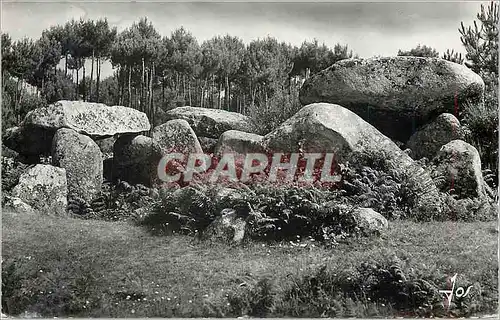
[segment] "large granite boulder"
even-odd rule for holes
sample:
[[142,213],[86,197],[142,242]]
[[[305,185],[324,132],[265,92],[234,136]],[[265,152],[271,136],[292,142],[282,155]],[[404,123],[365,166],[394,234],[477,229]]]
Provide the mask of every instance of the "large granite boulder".
[[219,155],[226,153],[235,153],[244,155],[248,153],[263,153],[265,150],[262,145],[262,141],[263,137],[259,135],[235,130],[230,130],[223,133],[219,139],[214,151],[214,154]]
[[131,133],[137,133],[150,130],[150,126],[149,121],[145,113],[132,108],[121,106],[108,106],[104,104],[78,101],[66,101],[62,100],[50,105],[45,108],[38,108],[28,113],[24,119],[23,124],[30,124],[39,127],[50,129],[69,128],[79,133],[91,136],[112,136],[116,134]]
[[480,155],[476,149],[471,145],[461,140],[453,140],[442,147],[432,161],[435,166],[435,174],[442,178],[440,183],[438,183],[438,187],[444,192],[454,189],[454,193],[460,198],[481,198],[487,196],[487,186],[482,175]]
[[154,143],[162,150],[162,153],[180,153],[184,154],[195,153],[202,153],[203,151],[195,133],[186,120],[178,119],[167,121],[167,122],[154,128],[152,131],[152,138]]
[[[36,212],[43,214],[63,216],[67,214],[66,208],[67,206],[67,195],[68,189],[65,169],[47,165],[37,164],[29,169],[20,176],[19,183],[12,189],[12,195],[16,200],[20,200],[24,204],[26,204]],[[13,201],[14,204],[20,201]]]
[[150,126],[149,121],[145,113],[139,111],[131,108],[120,106],[108,106],[104,104],[78,101],[60,101],[46,107],[38,108],[28,112],[20,127],[13,128],[8,131],[3,140],[8,147],[22,154],[30,155],[49,154],[51,149],[52,139],[56,131],[61,128],[69,128],[79,133],[87,135],[95,138],[100,137],[109,137],[116,134],[133,133],[137,133],[150,130]]
[[97,144],[89,137],[78,133],[71,129],[63,128],[57,131],[53,138],[52,151],[52,164],[65,169],[68,183],[68,197],[71,199],[77,199],[89,203],[91,202],[93,198],[101,189],[103,178],[103,160],[101,152]]
[[428,181],[432,181],[430,176],[393,142],[364,120],[353,112],[338,105],[323,103],[316,103],[304,107],[292,117],[286,121],[276,129],[264,137],[262,142],[264,147],[271,152],[293,153],[302,151],[306,153],[333,153],[335,163],[342,163],[351,160],[353,155],[365,155],[368,161],[384,157],[388,170],[396,172],[400,177],[412,172],[410,178],[415,189],[424,192],[416,202],[416,206],[427,206],[439,201],[438,190],[432,183],[429,187]]
[[181,119],[186,120],[193,129],[196,135],[206,137],[218,139],[223,132],[230,130],[238,130],[246,132],[254,132],[254,129],[249,118],[239,113],[231,112],[225,110],[205,108],[185,106],[186,107],[178,107],[167,112],[166,116],[168,120],[177,119]]
[[398,56],[393,57],[362,59],[350,59],[342,60],[309,78],[302,87],[300,93],[300,102],[305,105],[316,102],[327,102],[341,105],[354,112],[389,137],[404,142],[413,134],[415,130],[428,122],[442,113],[453,113],[456,103],[461,104],[467,100],[472,103],[479,103],[483,100],[484,83],[480,76],[473,72],[465,66],[437,58],[431,58]]
[[160,148],[153,143],[153,139],[142,135],[135,136],[133,135],[123,135],[114,142],[112,169],[112,181],[123,180],[133,184],[141,184],[147,186],[153,185],[158,178],[157,169],[162,156]]
[[410,156],[414,159],[418,160],[424,157],[431,159],[435,156],[442,146],[453,140],[462,139],[464,138],[464,131],[461,126],[459,121],[453,114],[445,113],[440,115],[435,119],[421,128],[411,136],[407,143],[407,147],[411,150]]

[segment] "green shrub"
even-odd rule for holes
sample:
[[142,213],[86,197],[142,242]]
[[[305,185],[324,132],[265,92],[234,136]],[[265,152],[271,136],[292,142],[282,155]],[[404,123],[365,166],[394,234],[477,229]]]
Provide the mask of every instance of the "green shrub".
[[193,187],[186,187],[182,189],[174,188],[175,189],[166,188],[161,188],[159,194],[159,200],[154,203],[153,210],[139,222],[148,227],[157,234],[169,234],[179,232],[194,235],[205,228],[215,219],[216,215],[215,207],[211,198],[206,195],[206,191],[200,190]]
[[466,141],[472,145],[478,150],[481,160],[483,169],[489,169],[493,174],[493,178],[490,182],[490,186],[494,188],[498,185],[498,126],[499,122],[498,115],[498,95],[495,89],[486,93],[484,104],[475,104],[467,103],[465,106],[462,123],[466,130]]
[[250,201],[252,212],[249,221],[251,237],[255,239],[278,240],[294,240],[308,237],[321,241],[334,242],[351,235],[355,235],[359,231],[351,214],[354,207],[350,202],[340,199],[341,192],[337,190],[322,190],[314,187],[292,186],[274,186],[270,184],[260,186],[255,188],[255,196]]
[[436,217],[437,212],[433,209],[440,206],[440,201],[434,181],[417,163],[413,166],[404,170],[398,169],[392,156],[382,151],[373,151],[368,152],[354,153],[350,156],[348,161],[341,167],[342,177],[341,189],[346,191],[345,195],[360,207],[370,207],[388,219],[406,218],[418,220],[428,220]]
[[73,213],[77,217],[84,219],[94,219],[108,221],[138,220],[142,219],[144,214],[151,210],[158,198],[157,190],[140,185],[131,185],[124,181],[120,181],[115,185],[108,182],[103,183],[100,191],[94,198],[91,203],[87,203],[81,199],[68,199],[68,210]]
[[[326,265],[321,266],[308,275],[302,275],[293,281],[293,285],[285,292],[279,309],[276,313],[289,315],[290,309],[295,310],[296,316],[319,317],[348,317],[373,315],[377,309],[391,308],[401,315],[412,316],[431,316],[444,315],[433,313],[432,309],[434,305],[442,302],[442,298],[438,292],[438,288],[433,283],[403,272],[403,266],[398,262],[381,265],[376,263],[363,263],[355,269],[347,270],[329,270]],[[371,306],[371,311],[366,307]]]
[[497,219],[497,209],[496,204],[485,198],[473,198],[457,199],[453,196],[446,194],[442,196],[445,198],[444,207],[445,220],[470,222],[475,221],[493,221]]
[[4,206],[5,196],[10,194],[11,190],[18,184],[20,176],[29,168],[29,165],[19,162],[13,158],[6,157],[2,156],[2,166],[1,170],[2,174],[2,204]]
[[231,292],[228,296],[228,300],[231,309],[229,312],[229,316],[242,316],[242,315],[254,317],[264,317],[272,312],[272,309],[276,293],[274,292],[275,286],[271,280],[267,278],[262,278],[253,285],[244,288],[238,292]]

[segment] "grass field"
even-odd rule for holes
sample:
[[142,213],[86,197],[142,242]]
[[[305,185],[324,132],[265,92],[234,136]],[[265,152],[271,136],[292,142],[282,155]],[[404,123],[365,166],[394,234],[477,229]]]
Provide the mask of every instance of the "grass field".
[[[2,312],[13,315],[25,312],[47,316],[111,317],[174,317],[268,316],[279,317],[286,316],[317,317],[446,315],[464,316],[496,313],[498,304],[497,222],[466,223],[428,223],[392,222],[387,233],[378,238],[353,239],[348,243],[327,247],[309,242],[263,244],[254,242],[241,247],[203,243],[186,236],[153,236],[140,227],[128,222],[109,222],[2,213]],[[454,301],[448,313],[443,308],[443,304],[429,298],[431,305],[415,302],[415,296],[410,296],[410,304],[401,305],[395,297],[394,285],[383,287],[384,282],[374,281],[373,276],[395,264],[404,275],[403,285],[423,280],[441,289],[447,289],[447,278],[458,272],[456,286],[473,286],[468,296]]]

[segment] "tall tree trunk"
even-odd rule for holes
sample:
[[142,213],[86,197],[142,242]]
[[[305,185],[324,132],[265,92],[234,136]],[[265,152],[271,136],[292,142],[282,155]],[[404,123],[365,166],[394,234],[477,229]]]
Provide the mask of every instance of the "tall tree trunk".
[[93,79],[94,69],[94,61],[95,57],[94,48],[92,51],[91,68],[90,80],[89,93],[90,101],[93,101],[92,92]]
[[192,106],[192,102],[191,87],[191,79],[189,79],[188,82],[188,93],[189,101],[189,105]]
[[217,108],[217,109],[221,109],[221,95],[222,87],[222,83],[219,83],[218,97]]
[[152,63],[151,74],[150,78],[149,99],[149,107],[151,118],[151,126],[152,128],[155,124],[155,114],[153,106],[154,101],[153,100],[153,79],[155,71],[155,66],[153,61]]
[[80,100],[79,91],[79,70],[77,67],[76,72],[76,94],[77,100]]
[[14,113],[15,124],[18,125],[20,121],[19,120],[20,116],[18,110],[19,110],[18,105],[19,107],[20,97],[20,90],[19,86],[20,82],[20,77],[17,78],[16,87],[15,98],[13,111]]
[[257,92],[257,87],[255,86],[251,92],[251,104],[252,108],[254,106]]
[[[96,101],[99,102],[100,96],[99,98],[100,92],[100,79],[101,65],[101,61],[99,56],[97,59],[97,71],[96,88]],[[121,85],[124,85],[124,81],[123,84]]]
[[212,81],[211,86],[209,92],[210,90],[210,108],[215,108],[214,98],[215,84],[215,77],[216,76],[212,75]]
[[83,73],[82,80],[83,96],[83,101],[85,101],[87,100],[86,87],[86,82],[85,75],[86,71],[85,66],[85,59],[83,59]]
[[137,95],[138,95],[137,92],[137,87],[134,87],[134,100],[133,98],[134,102],[134,108],[138,110],[139,110]]
[[120,101],[119,105],[123,106],[125,105],[126,83],[126,76],[127,76],[126,72],[126,68],[123,68],[123,66],[120,67],[121,72],[121,76],[120,74],[121,80],[121,91],[120,98],[119,96]]
[[176,71],[175,73],[176,79],[175,81],[174,88],[176,99],[178,96],[178,87],[179,79],[179,75]]
[[224,103],[225,109],[229,111],[228,94],[228,78],[226,75],[224,78]]
[[141,81],[139,103],[139,110],[143,111],[144,106],[143,105],[143,99],[145,79],[145,63],[144,58],[141,59],[142,63],[142,72]]
[[64,67],[65,76],[67,76],[68,64],[68,54],[66,54],[65,57],[65,69]]
[[206,77],[203,81],[202,79],[201,85],[201,89],[200,106],[203,107],[204,107],[204,91],[206,87],[207,82]]
[[121,66],[118,66],[117,75],[118,92],[117,101],[117,105],[121,105],[122,89],[122,73]]
[[128,105],[130,107],[132,107],[132,99],[131,82],[131,78],[132,68],[129,64],[128,69],[129,67],[128,84],[128,94],[129,98]]
[[165,85],[166,77],[163,77],[162,82],[162,108],[165,102]]
[[242,114],[246,115],[246,95],[244,92],[243,96],[243,100],[241,104]]
[[268,104],[268,94],[266,89],[265,91],[265,101],[266,111],[270,110],[269,109]]

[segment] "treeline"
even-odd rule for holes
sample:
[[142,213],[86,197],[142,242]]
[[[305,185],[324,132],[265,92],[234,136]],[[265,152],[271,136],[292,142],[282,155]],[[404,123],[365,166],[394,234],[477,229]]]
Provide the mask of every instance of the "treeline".
[[[245,45],[241,39],[229,35],[217,36],[200,44],[193,35],[182,27],[165,36],[161,35],[145,17],[120,33],[105,20],[71,20],[64,25],[53,26],[43,31],[40,39],[34,40],[27,38],[12,42],[8,34],[2,34],[2,76],[6,84],[11,76],[16,83],[13,98],[13,112],[19,114],[22,110],[22,82],[26,83],[39,89],[41,96],[48,102],[64,99],[77,99],[129,106],[146,112],[153,123],[157,123],[162,112],[176,106],[188,105],[223,109],[248,114],[269,113],[272,105],[282,104],[283,117],[299,107],[297,96],[301,83],[312,74],[340,60],[352,57],[354,53],[345,45],[336,44],[332,49],[315,41],[305,41],[299,48],[270,37],[253,41]],[[113,77],[101,81],[101,66],[106,61],[111,63],[115,71]]]
[[[340,60],[353,57],[353,52],[345,45],[337,44],[331,48],[315,40],[305,41],[299,46],[289,45],[271,37],[254,40],[245,45],[240,38],[228,35],[217,36],[201,43],[189,32],[182,27],[167,35],[160,35],[151,22],[144,17],[120,33],[105,20],[75,20],[43,30],[41,37],[35,40],[26,38],[13,42],[7,33],[1,35],[2,64],[2,129],[18,124],[29,110],[41,105],[63,99],[80,100],[133,107],[147,113],[153,125],[161,123],[163,112],[177,106],[188,105],[223,109],[242,113],[253,117],[264,133],[294,113],[301,107],[298,99],[298,91],[303,81],[313,74]],[[482,76],[488,86],[486,98],[490,110],[496,110],[498,81],[498,4],[493,2],[487,7],[482,6],[473,27],[461,25],[458,31],[466,52],[465,56],[449,50],[440,57],[454,62],[463,63]],[[431,47],[420,45],[410,50],[399,51],[398,55],[439,57],[439,53]],[[111,64],[114,70],[113,76],[102,79],[101,68],[104,63]],[[39,94],[35,96],[27,94],[26,86],[32,86]]]

